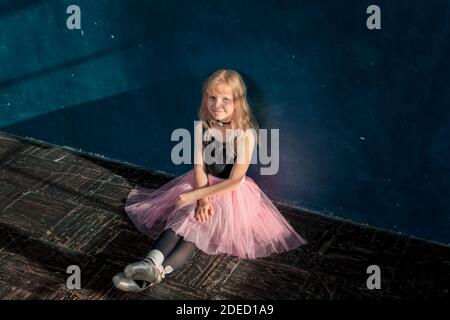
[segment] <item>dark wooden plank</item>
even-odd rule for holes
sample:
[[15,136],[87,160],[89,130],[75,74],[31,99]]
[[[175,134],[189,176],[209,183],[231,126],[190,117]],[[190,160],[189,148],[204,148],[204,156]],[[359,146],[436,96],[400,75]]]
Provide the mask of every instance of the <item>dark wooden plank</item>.
[[16,230],[10,229],[4,226],[0,226],[0,264],[13,258],[17,254],[18,254],[26,247],[32,242],[28,237],[21,234]]
[[32,299],[33,295],[33,293],[23,289],[13,286],[9,283],[8,282],[0,281],[0,299],[3,300],[23,300]]
[[42,194],[28,191],[18,198],[1,212],[0,217],[0,225],[20,231],[23,234],[32,237],[38,238],[45,234],[49,228],[57,223],[68,213],[77,207],[73,204],[56,200]]
[[220,294],[224,293],[237,299],[272,299],[275,297],[278,299],[297,299],[299,290],[305,283],[309,276],[308,273],[298,269],[290,268],[283,268],[282,270],[276,265],[271,265],[267,263],[260,263],[260,258],[253,261],[247,260],[241,260],[236,268],[229,270],[230,272],[225,279],[219,279],[222,281],[215,281],[214,277],[210,281],[214,284],[210,289]]
[[3,261],[0,267],[0,281],[6,282],[10,286],[16,287],[24,290],[44,296],[53,292],[62,285],[66,284],[67,277],[70,276],[66,272],[69,265],[77,265],[83,268],[89,262],[89,257],[80,254],[62,247],[58,247],[46,242],[34,240],[22,250],[9,259]]
[[[5,208],[9,206],[19,198],[23,195],[24,191],[23,185],[23,181],[20,182],[20,184],[16,183],[16,182],[4,177],[0,171],[0,214]],[[29,188],[30,188],[35,184],[30,184]]]
[[123,225],[113,234],[111,234],[111,239],[101,251],[97,253],[96,257],[114,262],[122,266],[123,268],[130,263],[142,260],[146,257],[147,253],[151,250],[154,240],[150,239],[132,229],[133,228],[130,224],[129,226]]
[[150,288],[150,290],[142,293],[137,296],[138,299],[151,300],[155,299],[162,300],[211,300],[211,293],[203,290],[198,290],[198,288],[189,286],[179,282],[172,280],[172,278],[168,276],[163,282]]
[[[220,265],[221,261],[226,261],[223,257],[217,256],[209,256],[203,252],[198,249],[189,262],[186,264],[186,268],[182,268],[176,271],[172,276],[177,281],[184,284],[188,286],[196,287],[205,290],[205,287],[208,286],[208,279],[215,280],[224,278],[228,275],[220,273],[225,269],[215,270],[215,267]],[[223,266],[222,267],[226,269],[226,266]],[[226,265],[229,263],[225,262]]]
[[[450,298],[450,251],[449,247],[332,218],[323,214],[306,211],[280,203],[274,203],[297,231],[308,240],[308,244],[292,251],[261,259],[247,260],[223,256],[211,256],[199,251],[180,269],[169,275],[159,284],[140,294],[126,294],[113,287],[112,277],[128,264],[142,259],[151,248],[164,225],[157,225],[149,237],[140,234],[123,211],[124,200],[135,184],[154,189],[171,180],[173,177],[74,152],[0,133],[0,298],[5,299],[272,299],[358,299]],[[66,267],[72,264],[80,265],[82,273],[82,290],[66,289]],[[368,290],[366,268],[372,264],[380,265],[382,273],[382,290]]]
[[75,200],[76,202],[84,205],[106,210],[111,213],[122,216],[124,212],[124,202],[133,186],[129,185],[125,185],[117,184],[117,179],[115,183],[110,183],[110,181],[102,183],[97,183],[92,185],[85,190],[85,197],[80,197]]
[[36,181],[45,183],[48,179],[48,178],[57,173],[60,173],[64,165],[60,163],[53,161],[35,157],[21,153],[17,153],[9,162],[5,163],[0,167],[1,171],[7,174],[12,178],[16,177],[22,179],[31,179]]
[[118,232],[119,227],[122,223],[122,219],[103,210],[82,206],[78,206],[68,212],[54,224],[42,235],[42,239],[52,243],[64,246],[70,249],[83,254],[95,255],[102,251],[114,239],[114,235]]

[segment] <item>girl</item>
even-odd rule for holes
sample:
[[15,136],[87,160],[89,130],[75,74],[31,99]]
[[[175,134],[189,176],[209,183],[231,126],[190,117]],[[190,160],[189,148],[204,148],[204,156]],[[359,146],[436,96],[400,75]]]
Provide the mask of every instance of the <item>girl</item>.
[[[215,72],[203,83],[202,100],[199,113],[200,122],[195,129],[200,141],[196,140],[194,150],[194,168],[155,190],[137,187],[130,192],[124,209],[139,231],[149,234],[152,227],[158,222],[163,224],[164,230],[156,241],[154,247],[143,261],[130,264],[120,273],[113,278],[114,285],[119,289],[130,292],[139,292],[161,281],[168,274],[179,268],[191,258],[197,248],[208,254],[222,254],[236,256],[243,259],[253,259],[287,251],[307,243],[289,224],[268,198],[250,177],[246,176],[256,141],[256,135],[250,134],[257,129],[246,96],[246,87],[241,77],[236,71],[224,69]],[[211,154],[216,162],[206,155],[213,145]],[[216,150],[223,156],[215,155]]]

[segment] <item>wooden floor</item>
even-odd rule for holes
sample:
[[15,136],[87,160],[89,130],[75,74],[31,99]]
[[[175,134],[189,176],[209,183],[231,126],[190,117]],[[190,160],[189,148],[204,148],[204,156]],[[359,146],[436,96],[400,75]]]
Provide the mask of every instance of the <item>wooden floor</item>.
[[[139,294],[124,293],[114,288],[111,279],[129,263],[142,259],[150,249],[157,233],[149,240],[137,231],[123,212],[124,200],[133,186],[137,185],[156,188],[171,178],[113,162],[83,156],[60,148],[0,133],[0,299],[374,299],[433,298],[448,299],[450,286],[450,248],[419,240],[356,225],[317,214],[306,212],[276,204],[295,229],[309,241],[307,245],[287,253],[252,261],[220,256],[209,256],[200,251],[180,270],[173,273],[161,283]],[[366,285],[368,266],[376,264],[381,268],[381,290],[369,290]],[[66,288],[67,268],[70,264],[81,267],[81,290]]]

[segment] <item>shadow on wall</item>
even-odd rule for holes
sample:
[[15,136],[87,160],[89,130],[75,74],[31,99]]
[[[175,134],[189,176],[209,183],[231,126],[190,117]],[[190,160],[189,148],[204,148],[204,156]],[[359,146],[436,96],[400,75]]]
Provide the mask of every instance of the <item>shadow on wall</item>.
[[[169,83],[162,84],[158,87],[146,87],[117,94],[108,97],[71,106],[65,107],[2,127],[0,130],[20,136],[31,137],[54,144],[72,148],[145,167],[154,170],[160,170],[175,174],[180,174],[190,169],[192,165],[183,165],[177,166],[173,164],[170,157],[172,148],[179,141],[171,141],[171,134],[175,128],[187,128],[193,135],[193,121],[197,119],[198,108],[201,100],[200,93],[196,99],[185,99],[193,96],[192,92],[196,92],[202,80],[193,78],[182,78]],[[252,94],[250,98],[253,104],[258,103],[258,114],[263,120],[258,119],[260,124],[264,124],[264,110],[262,106],[267,105],[265,98],[258,94],[258,88],[252,81],[248,81]],[[172,88],[177,88],[177,93],[168,95]],[[256,165],[251,169],[256,172],[260,166]]]
[[9,16],[18,13],[19,11],[26,10],[30,9],[32,7],[37,6],[44,2],[47,2],[44,0],[7,0],[0,2],[0,18],[4,16]]
[[74,67],[91,61],[100,58],[105,57],[111,54],[116,52],[120,52],[137,46],[137,42],[128,42],[126,43],[120,44],[113,47],[104,49],[92,54],[84,56],[49,67],[41,69],[41,70],[18,76],[18,77],[8,79],[0,81],[0,90],[5,90],[13,86],[17,85],[26,81],[32,80],[47,76],[55,72],[68,68]]

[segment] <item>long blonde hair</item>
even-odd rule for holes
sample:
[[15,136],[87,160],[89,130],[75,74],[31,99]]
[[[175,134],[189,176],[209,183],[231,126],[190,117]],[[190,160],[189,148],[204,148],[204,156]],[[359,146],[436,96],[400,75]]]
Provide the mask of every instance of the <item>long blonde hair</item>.
[[232,128],[245,130],[250,129],[258,130],[258,125],[253,116],[250,105],[247,100],[247,88],[242,78],[238,72],[230,69],[220,69],[215,72],[203,82],[202,91],[202,99],[200,109],[198,114],[200,121],[202,121],[206,127],[211,128],[211,123],[215,121],[211,116],[206,106],[209,90],[219,84],[224,84],[231,88],[232,95],[236,107],[231,120],[232,124]]

